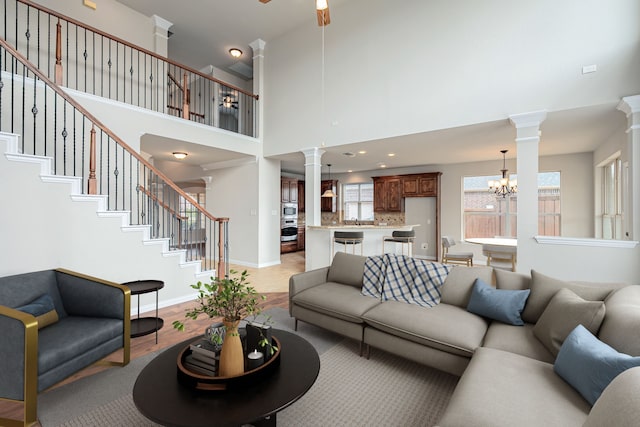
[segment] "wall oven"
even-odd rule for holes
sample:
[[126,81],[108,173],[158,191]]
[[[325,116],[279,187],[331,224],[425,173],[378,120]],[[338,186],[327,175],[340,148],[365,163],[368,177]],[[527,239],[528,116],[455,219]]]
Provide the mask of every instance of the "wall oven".
[[297,241],[297,218],[282,218],[281,223],[281,242]]
[[298,210],[297,203],[282,203],[282,210],[281,215],[283,218],[286,217],[293,217],[297,218],[298,214]]

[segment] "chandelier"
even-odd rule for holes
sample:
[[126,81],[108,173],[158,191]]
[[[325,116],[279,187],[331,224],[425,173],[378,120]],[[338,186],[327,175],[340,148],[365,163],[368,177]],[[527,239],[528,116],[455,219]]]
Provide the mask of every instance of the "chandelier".
[[517,181],[509,179],[508,171],[505,166],[506,162],[505,156],[508,150],[501,150],[503,157],[503,167],[501,170],[502,178],[498,180],[488,180],[489,191],[495,192],[496,196],[501,196],[504,198],[508,195],[512,194],[517,192]]

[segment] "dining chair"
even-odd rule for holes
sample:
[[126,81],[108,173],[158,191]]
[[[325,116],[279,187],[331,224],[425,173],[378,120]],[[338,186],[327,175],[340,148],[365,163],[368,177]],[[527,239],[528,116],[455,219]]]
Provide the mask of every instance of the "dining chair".
[[473,266],[473,252],[449,252],[450,248],[456,245],[455,241],[452,237],[448,236],[442,236],[442,262],[452,264],[463,264],[467,266]]
[[511,271],[516,271],[517,255],[517,246],[509,246],[489,244],[483,244],[482,247],[483,253],[487,258],[486,266],[500,267],[502,263],[510,263],[511,267]]

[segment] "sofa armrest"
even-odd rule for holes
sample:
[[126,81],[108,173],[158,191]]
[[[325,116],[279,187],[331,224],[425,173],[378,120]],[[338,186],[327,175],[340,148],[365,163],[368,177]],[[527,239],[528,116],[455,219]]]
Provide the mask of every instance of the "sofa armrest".
[[292,298],[297,294],[305,290],[321,284],[326,283],[329,267],[323,267],[318,269],[296,274],[290,277],[289,282],[289,311],[291,316],[292,306]]
[[15,309],[0,305],[0,329],[2,333],[2,345],[0,345],[0,398],[25,402],[24,415],[25,420],[36,420],[36,408],[35,404],[37,396],[38,374],[38,322],[34,316]]

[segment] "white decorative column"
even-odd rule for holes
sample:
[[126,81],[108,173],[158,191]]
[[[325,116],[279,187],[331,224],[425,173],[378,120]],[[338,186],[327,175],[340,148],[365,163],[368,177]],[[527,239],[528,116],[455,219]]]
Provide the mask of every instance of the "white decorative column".
[[623,98],[616,108],[626,114],[628,122],[627,135],[627,149],[629,169],[627,196],[628,204],[627,212],[625,212],[627,228],[625,238],[632,240],[640,240],[640,94]]
[[253,124],[254,128],[253,136],[262,140],[264,127],[262,118],[264,117],[264,99],[264,50],[266,43],[263,39],[257,39],[249,44],[254,53],[253,60],[253,93],[259,95],[260,97],[256,104],[257,110],[255,116],[256,123]]
[[168,36],[169,28],[174,24],[157,15],[153,15],[152,18],[154,26],[154,52],[164,57],[168,57]]
[[321,158],[325,151],[319,148],[315,147],[301,150],[305,157],[305,224],[308,226],[317,226],[321,225],[321,166],[322,168]]
[[540,133],[540,124],[546,119],[546,111],[538,111],[513,115],[509,117],[516,130],[517,164],[516,169],[518,185],[517,222],[518,257],[517,272],[529,272],[533,264],[533,247],[535,243],[533,239],[538,233],[538,165]]

